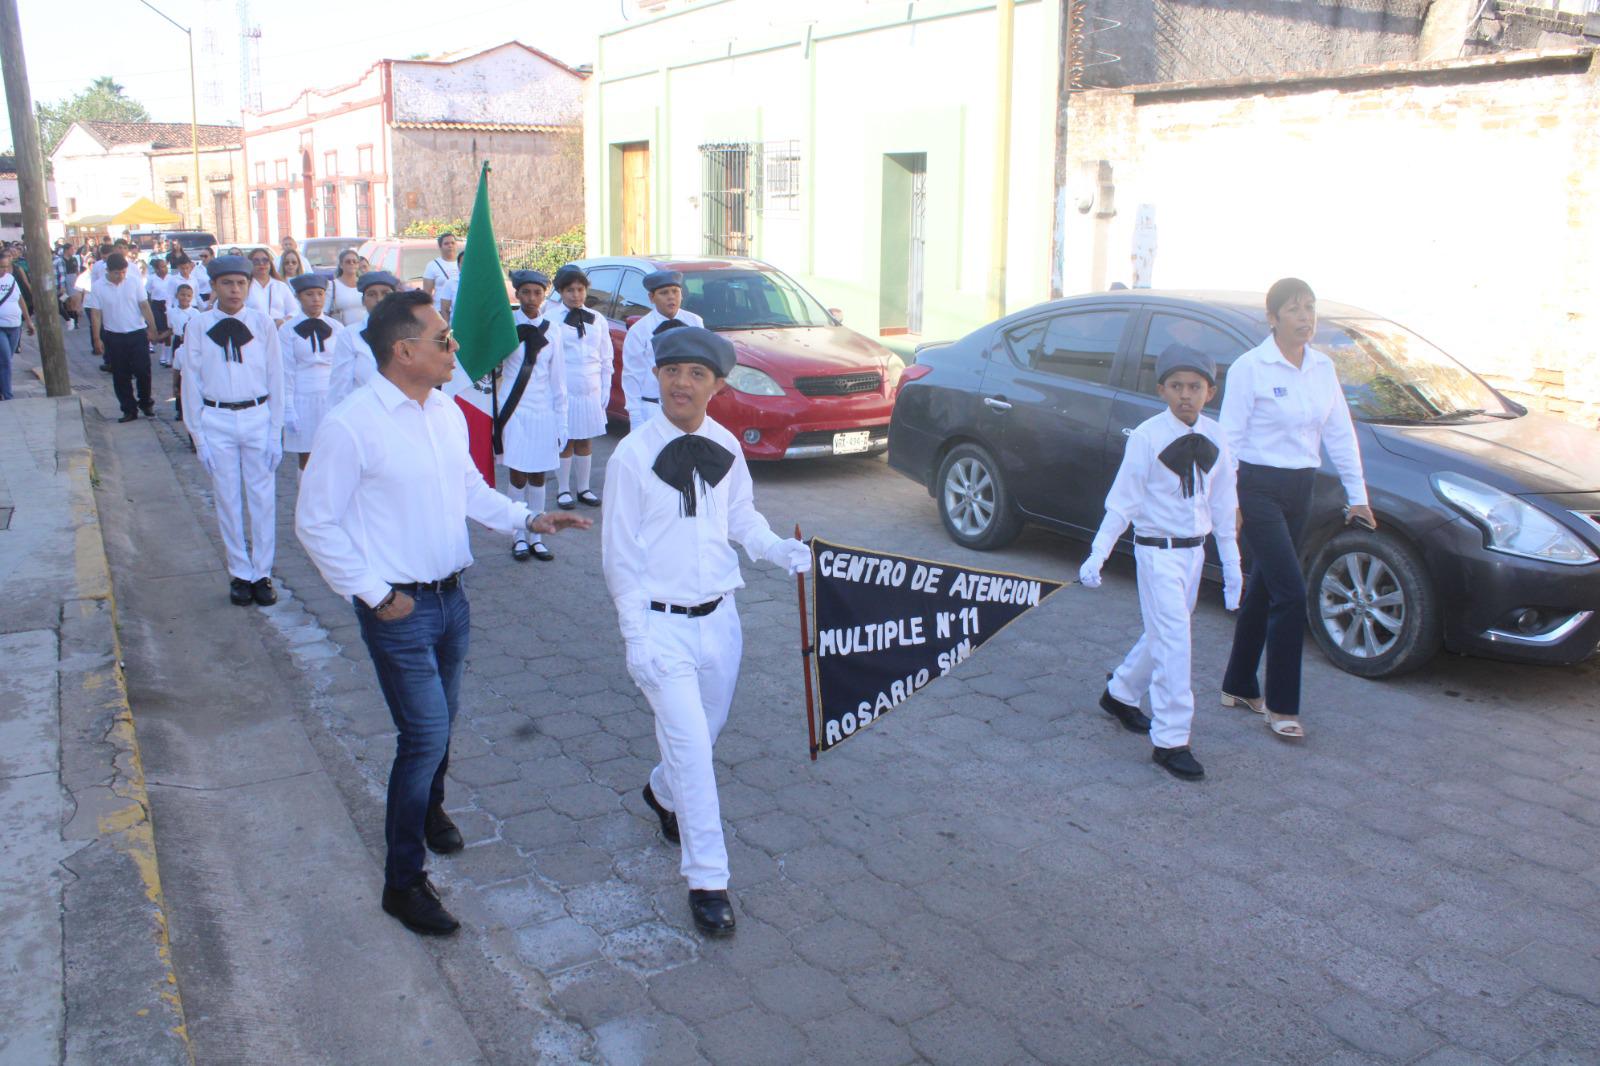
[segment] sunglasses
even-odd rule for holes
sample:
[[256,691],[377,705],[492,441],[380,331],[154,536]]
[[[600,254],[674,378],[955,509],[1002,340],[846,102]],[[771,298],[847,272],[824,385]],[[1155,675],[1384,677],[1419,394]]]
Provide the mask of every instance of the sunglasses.
[[251,257],[250,262],[254,264],[271,264],[271,258]]
[[448,329],[440,337],[434,338],[414,337],[406,340],[416,340],[420,341],[427,340],[437,345],[439,348],[448,350],[455,341],[453,330]]

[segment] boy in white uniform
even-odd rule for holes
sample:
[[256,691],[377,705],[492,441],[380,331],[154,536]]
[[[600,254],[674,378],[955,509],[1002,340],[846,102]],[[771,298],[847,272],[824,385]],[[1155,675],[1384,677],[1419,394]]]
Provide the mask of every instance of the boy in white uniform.
[[329,398],[334,343],[345,327],[324,313],[328,294],[327,279],[316,273],[296,276],[291,284],[296,293],[301,312],[286,322],[279,330],[280,350],[282,354],[287,401],[285,407],[285,450],[298,453],[299,466],[303,471],[310,457],[312,441],[325,413],[330,407]]
[[187,328],[200,312],[194,303],[194,287],[190,282],[175,274],[172,278],[173,303],[167,312],[169,337],[167,357],[164,362],[173,368],[173,395],[176,421],[182,422],[181,376],[182,370],[181,353]]
[[338,405],[350,392],[371,380],[378,372],[376,362],[366,336],[369,312],[385,297],[399,288],[399,280],[388,271],[369,271],[360,275],[356,285],[363,299],[364,311],[361,317],[336,335],[333,351],[327,402],[328,410]]
[[697,927],[709,935],[730,935],[736,923],[727,892],[729,872],[711,751],[730,708],[742,651],[742,634],[732,594],[744,584],[730,538],[741,544],[752,559],[764,559],[798,574],[810,569],[810,549],[796,539],[780,539],[753,506],[751,477],[737,439],[705,414],[707,405],[735,364],[735,351],[727,338],[698,327],[669,330],[654,340],[656,375],[663,414],[629,435],[617,446],[606,466],[607,517],[602,528],[602,565],[626,645],[628,672],[652,705],[661,757],[642,793],[668,840],[682,843],[681,871],[688,882],[690,911]]
[[[520,344],[500,367],[500,404],[495,429],[495,448],[508,468],[509,494],[512,499],[522,498],[533,513],[545,511],[546,473],[557,469],[560,452],[566,444],[567,402],[564,361],[549,340],[550,323],[544,316],[543,307],[550,279],[540,271],[518,270],[509,274],[519,306],[513,315]],[[517,531],[511,553],[520,562],[532,556],[546,562],[555,558],[538,532]]]
[[[1202,410],[1215,394],[1216,367],[1210,356],[1176,343],[1162,352],[1157,361],[1158,392],[1169,408],[1139,425],[1131,432],[1123,460],[1106,500],[1106,514],[1078,577],[1086,588],[1099,588],[1102,567],[1128,524],[1133,524],[1143,635],[1110,678],[1099,704],[1131,732],[1149,732],[1153,761],[1181,779],[1200,779],[1205,771],[1189,749],[1194,704],[1190,678],[1192,613],[1202,573],[1205,535],[1214,534],[1223,571],[1225,606],[1237,610],[1243,586],[1236,535],[1236,483],[1223,432]],[[1148,690],[1153,714],[1147,719],[1137,705]]]
[[659,411],[659,399],[655,390],[652,338],[661,332],[681,326],[703,327],[701,316],[682,309],[683,275],[676,271],[657,271],[645,276],[643,282],[654,309],[640,318],[628,329],[623,347],[622,385],[631,429],[635,431]]

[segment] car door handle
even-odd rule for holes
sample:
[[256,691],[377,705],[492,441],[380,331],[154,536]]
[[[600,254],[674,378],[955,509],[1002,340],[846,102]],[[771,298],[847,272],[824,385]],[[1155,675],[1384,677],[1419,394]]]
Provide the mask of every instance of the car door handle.
[[1008,411],[1012,408],[1012,404],[1002,399],[994,397],[985,397],[983,401],[985,405],[997,411],[1003,412]]

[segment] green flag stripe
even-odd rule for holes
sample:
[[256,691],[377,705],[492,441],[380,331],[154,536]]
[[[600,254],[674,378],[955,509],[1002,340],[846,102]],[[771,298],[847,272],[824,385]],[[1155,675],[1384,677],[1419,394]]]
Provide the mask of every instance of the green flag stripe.
[[460,347],[458,358],[464,370],[474,380],[481,378],[502,362],[516,347],[517,336],[499,260],[488,196],[489,163],[485,161],[482,166],[465,249],[463,253],[457,292],[452,307],[452,326]]

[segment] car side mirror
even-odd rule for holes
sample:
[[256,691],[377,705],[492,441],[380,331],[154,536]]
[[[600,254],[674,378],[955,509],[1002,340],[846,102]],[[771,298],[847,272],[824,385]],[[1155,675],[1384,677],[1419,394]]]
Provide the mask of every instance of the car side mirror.
[[835,320],[836,324],[842,325],[844,321],[844,315],[842,309],[838,308],[828,308],[828,312]]

